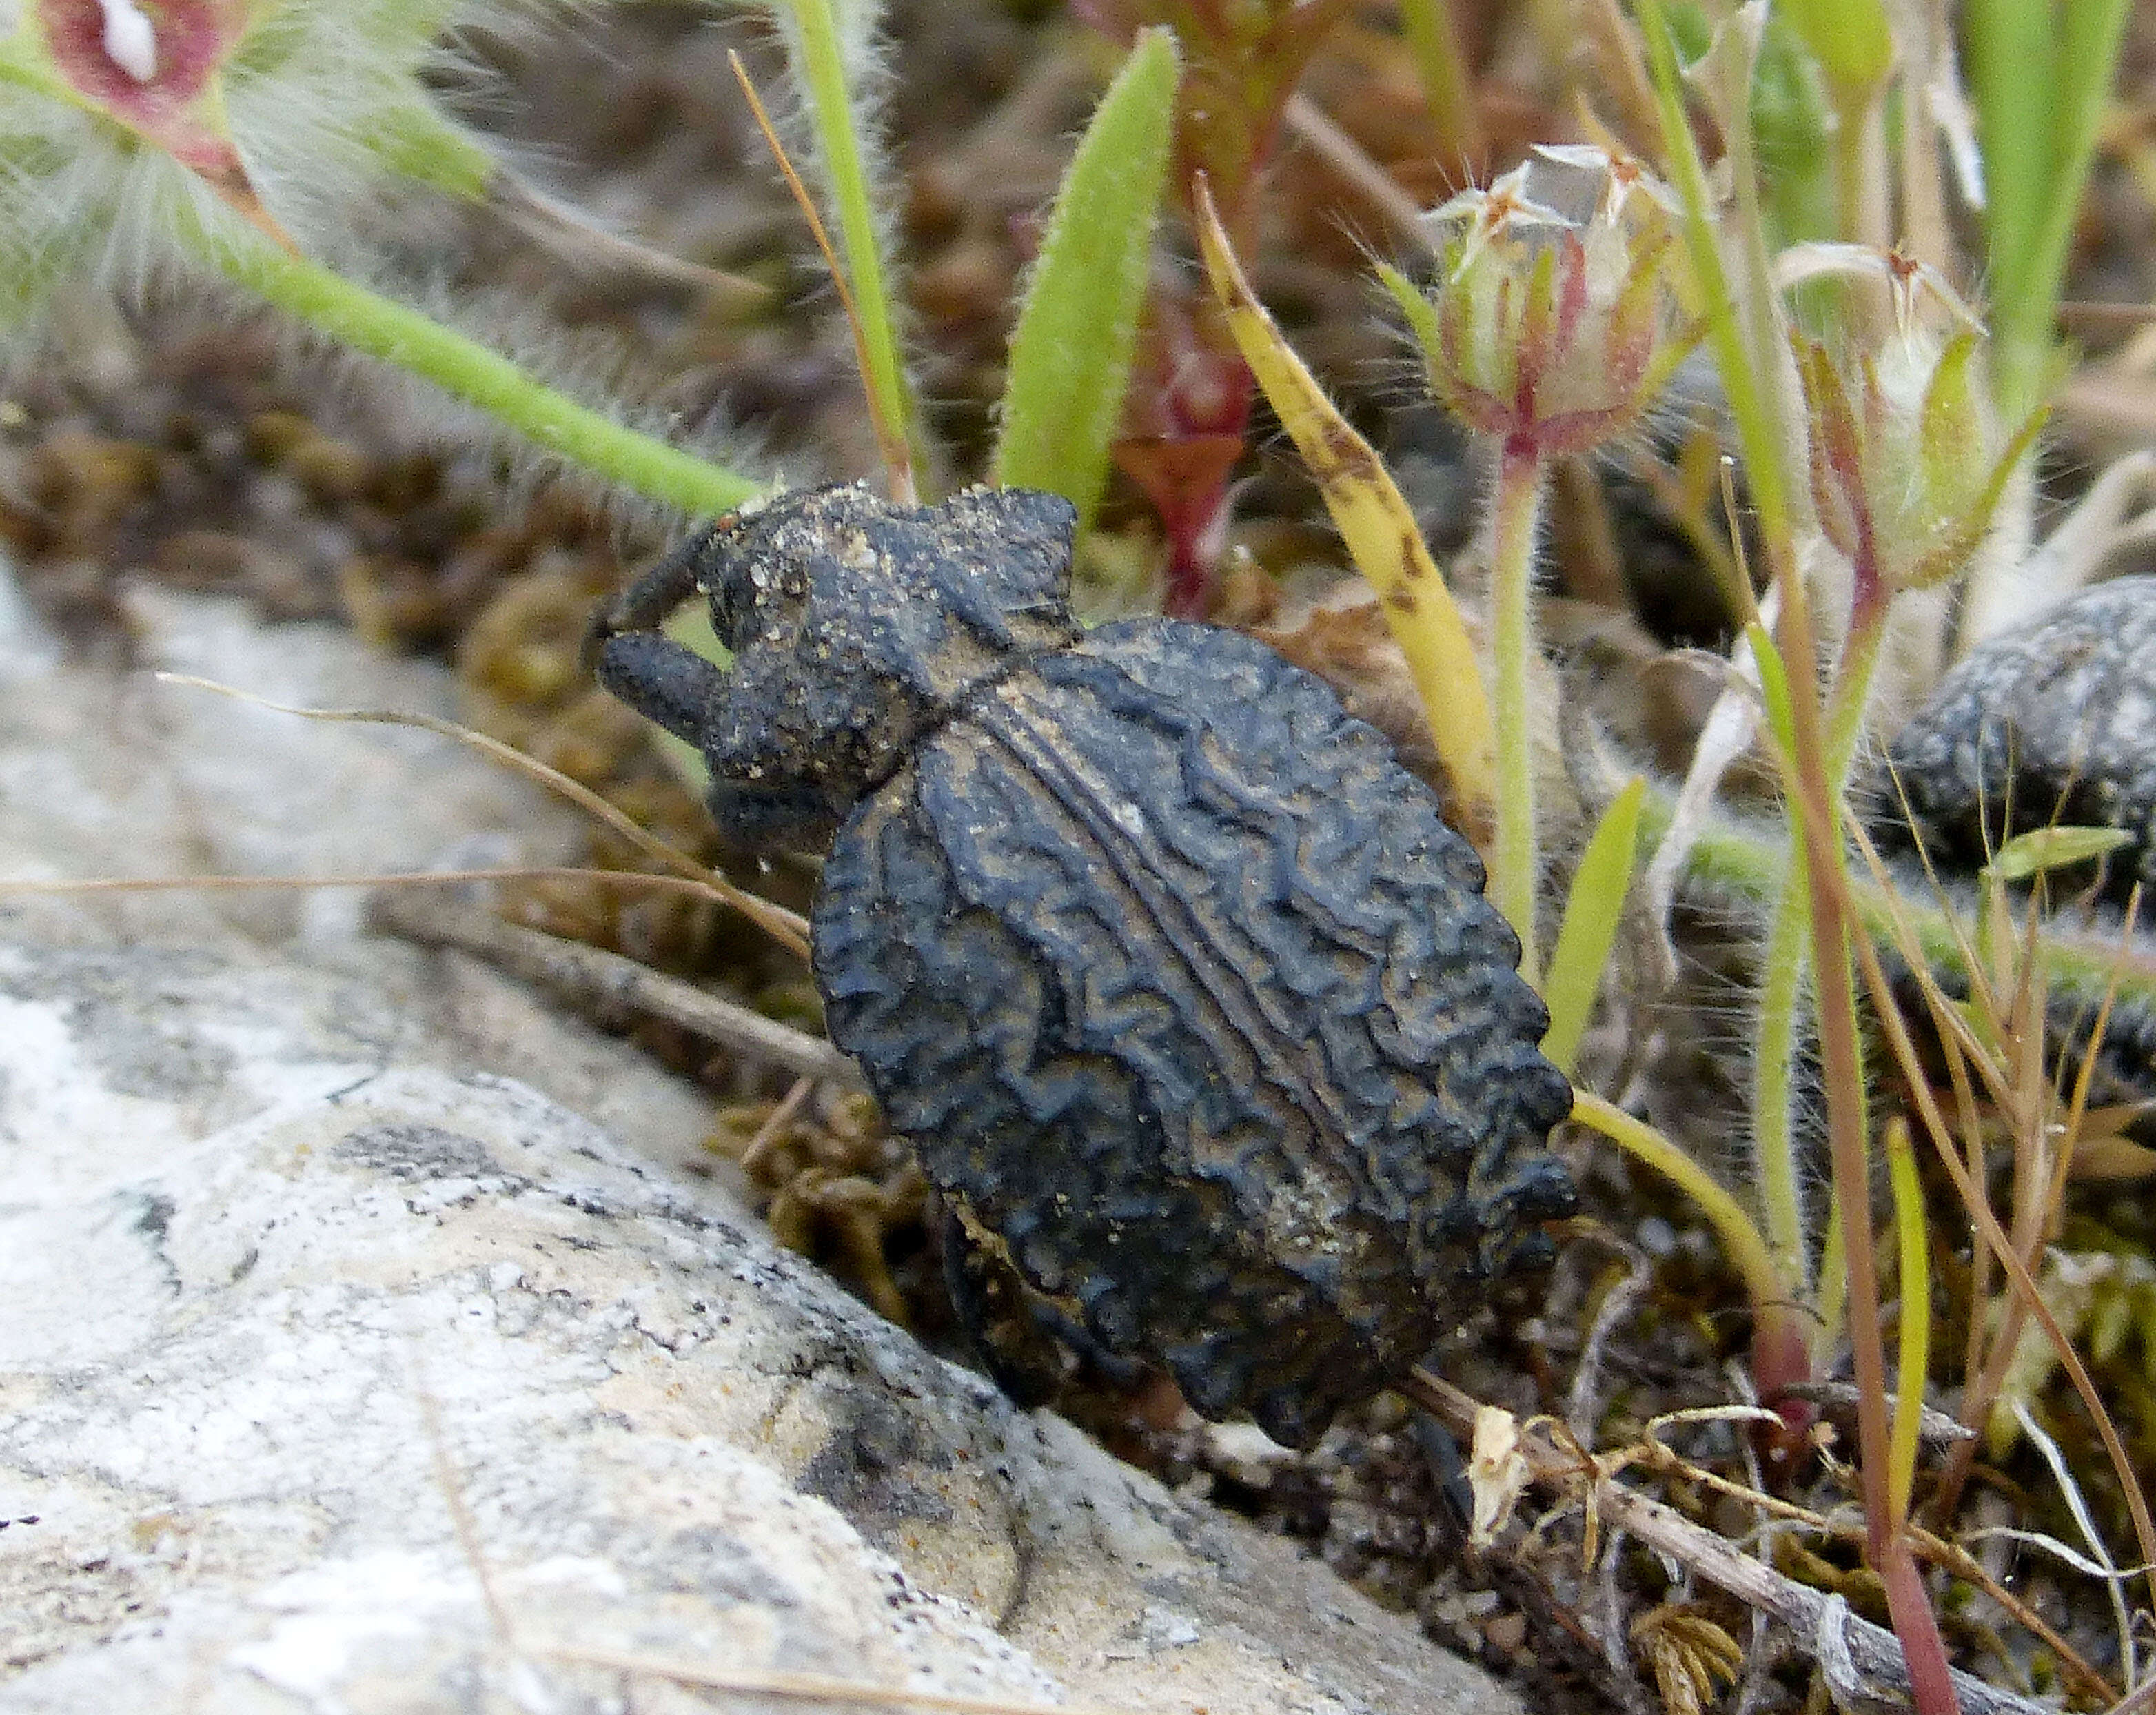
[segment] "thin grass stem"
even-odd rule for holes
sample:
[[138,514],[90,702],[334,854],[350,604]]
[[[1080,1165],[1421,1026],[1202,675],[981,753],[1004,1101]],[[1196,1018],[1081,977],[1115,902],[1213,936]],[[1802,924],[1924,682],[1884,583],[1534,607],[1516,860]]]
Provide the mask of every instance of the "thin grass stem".
[[874,195],[860,141],[860,115],[849,81],[830,0],[784,0],[784,8],[795,28],[789,44],[797,57],[794,69],[807,96],[839,232],[839,239],[867,357],[867,382],[886,421],[897,426],[911,455],[909,470],[892,472],[894,495],[910,498],[915,471],[922,461],[911,393],[897,341],[875,211]]

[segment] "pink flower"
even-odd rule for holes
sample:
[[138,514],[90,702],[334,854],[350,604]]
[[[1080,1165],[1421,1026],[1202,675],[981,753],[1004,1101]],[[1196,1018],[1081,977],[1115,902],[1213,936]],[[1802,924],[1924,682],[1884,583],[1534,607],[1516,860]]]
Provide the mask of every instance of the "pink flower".
[[1427,218],[1451,229],[1440,285],[1427,297],[1393,270],[1383,274],[1418,336],[1435,394],[1473,430],[1497,439],[1510,450],[1547,457],[1586,451],[1628,429],[1646,408],[1699,334],[1679,300],[1675,230],[1666,213],[1669,195],[1635,162],[1614,161],[1600,150],[1573,146],[1544,152],[1551,166],[1595,173],[1594,213],[1578,220],[1527,194],[1531,163],[1450,199]]
[[146,12],[131,0],[35,0],[33,18],[54,72],[76,98],[209,178],[244,177],[216,99],[216,77],[239,36],[244,18],[234,0],[160,0],[153,12]]

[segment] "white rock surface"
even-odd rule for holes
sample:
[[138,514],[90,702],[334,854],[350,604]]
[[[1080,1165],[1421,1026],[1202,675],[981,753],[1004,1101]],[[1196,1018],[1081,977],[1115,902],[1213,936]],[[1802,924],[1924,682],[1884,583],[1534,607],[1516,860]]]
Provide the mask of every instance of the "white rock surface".
[[[29,905],[0,896],[0,1712],[649,1712],[747,1703],[742,1676],[778,1671],[1004,1700],[1214,1711],[1509,1710],[1507,1695],[1274,1540],[1168,1495],[1051,1417],[1016,1412],[986,1383],[934,1358],[785,1254],[718,1188],[665,1165],[691,1148],[701,1103],[634,1055],[467,967],[354,936],[336,913],[195,899]],[[65,668],[32,636],[0,656],[0,875],[372,867],[434,861],[474,834],[558,840],[552,813],[460,756],[394,742],[377,772],[378,733],[180,711],[136,685]],[[149,653],[297,700],[440,704],[444,687],[410,665],[380,670],[333,633],[255,631],[228,608],[164,598],[141,609]]]

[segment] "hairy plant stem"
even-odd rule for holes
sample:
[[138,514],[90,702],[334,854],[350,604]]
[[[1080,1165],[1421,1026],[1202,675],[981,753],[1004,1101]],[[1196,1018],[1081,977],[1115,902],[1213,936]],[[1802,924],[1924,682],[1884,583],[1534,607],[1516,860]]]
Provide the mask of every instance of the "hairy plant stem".
[[[1752,1111],[1753,1153],[1770,1250],[1790,1296],[1810,1302],[1811,1266],[1793,1127],[1794,1069],[1809,959],[1804,950],[1810,934],[1810,888],[1802,849],[1798,848],[1775,899],[1762,972],[1757,1014]],[[1884,632],[1885,603],[1876,595],[1876,583],[1861,579],[1860,586],[1873,593],[1859,603],[1846,644],[1828,725],[1828,788],[1837,804],[1846,781]],[[1790,1376],[1754,1374],[1763,1399],[1774,1399],[1772,1384],[1809,1379],[1809,1363]],[[1832,1317],[1807,1324],[1804,1350],[1810,1355],[1818,1339],[1835,1333]]]
[[[1752,1153],[1769,1245],[1778,1275],[1792,1297],[1806,1297],[1810,1277],[1806,1222],[1797,1168],[1793,1121],[1793,1071],[1806,961],[1803,952],[1809,930],[1802,855],[1794,854],[1775,899],[1762,963],[1756,1015],[1751,1105]],[[1771,1397],[1764,1378],[1758,1378],[1763,1398]]]
[[1804,1314],[1789,1296],[1777,1261],[1740,1201],[1702,1164],[1657,1129],[1592,1092],[1575,1089],[1573,1120],[1592,1129],[1674,1183],[1694,1199],[1713,1227],[1726,1255],[1745,1283],[1754,1315],[1755,1368],[1771,1368],[1787,1384],[1809,1375]]
[[1538,986],[1540,973],[1535,920],[1537,875],[1533,754],[1529,715],[1530,673],[1535,647],[1531,600],[1536,539],[1546,480],[1546,465],[1532,444],[1510,440],[1501,449],[1491,515],[1492,640],[1495,666],[1495,719],[1498,786],[1491,895],[1522,942],[1521,974]]
[[1884,1582],[1895,1631],[1903,1647],[1914,1705],[1922,1715],[1955,1715],[1958,1707],[1935,1615],[1907,1543],[1907,1517],[1896,1514],[1891,1494],[1892,1441],[1883,1338],[1868,1307],[1880,1302],[1871,1214],[1866,1086],[1859,1040],[1852,937],[1863,931],[1847,906],[1849,881],[1842,840],[1837,765],[1820,694],[1808,595],[1800,575],[1784,582],[1779,644],[1788,672],[1789,750],[1784,759],[1790,795],[1789,817],[1804,850],[1821,1058],[1835,1198],[1841,1214],[1850,1302],[1856,1310],[1847,1319],[1856,1384],[1868,1558]]
[[[2119,1004],[2156,1013],[2156,961],[2144,952],[2071,932],[2061,925],[2045,925],[2039,932],[2035,954],[2054,994],[2093,1004],[2116,982]],[[1790,857],[1786,843],[1757,824],[1724,821],[1708,824],[1691,852],[1687,871],[1695,885],[1762,906],[1771,904],[1785,882]],[[1973,924],[1960,922],[1948,908],[1898,895],[1891,903],[1884,890],[1851,878],[1850,889],[1853,905],[1869,934],[1886,945],[1893,946],[1893,911],[1904,917],[1926,963],[1936,971],[1966,977],[1963,937],[1974,937]],[[1658,837],[1671,814],[1675,794],[1651,791],[1643,809],[1643,840]]]
[[420,311],[377,294],[304,257],[248,238],[222,237],[206,239],[200,249],[228,279],[348,348],[396,366],[477,407],[547,451],[641,496],[701,517],[731,511],[765,491],[749,479],[631,429],[539,383],[502,355],[439,324]]

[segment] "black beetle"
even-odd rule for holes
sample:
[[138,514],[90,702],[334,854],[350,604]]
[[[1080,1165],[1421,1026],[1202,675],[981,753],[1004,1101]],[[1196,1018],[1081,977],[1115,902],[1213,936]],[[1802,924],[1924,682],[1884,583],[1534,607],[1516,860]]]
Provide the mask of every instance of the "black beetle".
[[[1067,502],[1039,491],[970,490],[934,508],[893,506],[850,485],[789,493],[694,536],[595,622],[596,670],[606,688],[703,752],[714,818],[740,841],[828,851],[813,912],[814,964],[832,1037],[852,1055],[965,1233],[1108,1352],[1158,1360],[1207,1417],[1246,1408],[1275,1439],[1306,1446],[1339,1409],[1402,1376],[1491,1277],[1548,1252],[1533,1224],[1572,1206],[1569,1177],[1540,1144],[1571,1105],[1568,1081],[1537,1051],[1548,1014],[1517,971],[1517,939],[1482,896],[1482,865],[1375,730],[1347,716],[1327,685],[1239,633],[1153,619],[1081,630],[1066,603],[1074,517]],[[656,629],[670,611],[700,593],[735,664],[724,672]],[[963,1312],[979,1321],[986,1298],[954,1270]]]

